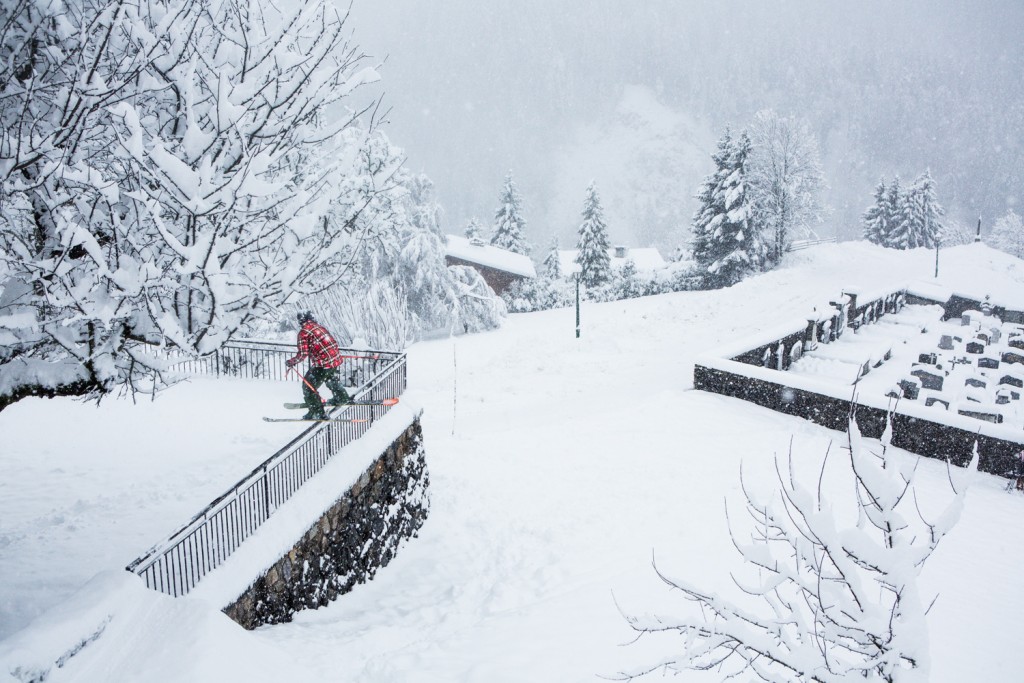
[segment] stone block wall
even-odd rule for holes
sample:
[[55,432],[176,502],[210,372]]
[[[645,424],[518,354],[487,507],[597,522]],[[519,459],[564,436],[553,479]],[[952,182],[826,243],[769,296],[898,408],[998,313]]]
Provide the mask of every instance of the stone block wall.
[[296,543],[292,549],[272,566],[223,612],[248,630],[263,625],[290,621],[295,611],[324,605],[372,578],[378,569],[387,565],[404,541],[415,536],[425,520],[429,509],[428,487],[429,481],[420,423],[417,418],[409,427]]
[[[1017,454],[1022,448],[1021,444],[894,412],[890,415],[888,411],[809,391],[740,374],[703,366],[698,363],[694,368],[694,385],[696,389],[742,399],[779,412],[800,417],[834,430],[845,431],[851,414],[855,414],[861,434],[871,438],[880,438],[889,419],[892,423],[892,445],[928,457],[949,459],[956,466],[967,466],[977,441],[980,456],[979,471],[1005,477],[1017,477]],[[784,380],[786,376],[780,373],[779,377]]]

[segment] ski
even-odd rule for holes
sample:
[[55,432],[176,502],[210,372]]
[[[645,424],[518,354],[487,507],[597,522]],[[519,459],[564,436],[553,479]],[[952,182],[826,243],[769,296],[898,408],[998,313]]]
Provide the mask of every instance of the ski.
[[[325,408],[341,407],[348,406],[391,406],[395,405],[399,402],[399,398],[388,398],[374,401],[356,401],[356,402],[340,404],[336,406],[326,403],[324,404]],[[299,403],[287,402],[283,404],[286,409],[307,409],[306,403]]]
[[330,417],[319,419],[289,418],[281,418],[263,417],[264,422],[336,422],[359,423],[369,422],[369,419],[361,418],[332,418]]

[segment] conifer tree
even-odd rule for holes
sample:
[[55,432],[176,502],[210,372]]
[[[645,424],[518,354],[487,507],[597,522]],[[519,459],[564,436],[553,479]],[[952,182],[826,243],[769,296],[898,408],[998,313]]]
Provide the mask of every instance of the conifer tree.
[[587,195],[582,213],[582,222],[578,231],[579,236],[577,246],[578,252],[575,261],[581,268],[580,277],[583,284],[589,288],[597,287],[607,282],[611,276],[611,268],[607,230],[595,182],[591,182],[587,190]]
[[475,217],[472,217],[468,223],[464,231],[465,237],[471,240],[478,239],[482,239],[483,233],[483,227],[479,220]]
[[766,248],[753,220],[753,202],[747,186],[747,163],[751,150],[751,143],[745,132],[734,142],[728,129],[719,141],[718,150],[712,157],[716,164],[716,171],[705,179],[697,195],[700,206],[694,218],[693,255],[703,273],[705,287],[714,288],[727,286],[739,281],[743,275],[764,263]]
[[946,213],[936,199],[935,183],[928,169],[917,178],[907,194],[903,203],[903,216],[908,228],[908,248],[934,248],[941,234],[942,228],[942,218]]
[[542,263],[542,270],[543,276],[553,281],[560,280],[563,276],[559,255],[559,241],[557,236],[553,236],[549,245],[548,251]]
[[872,243],[882,246],[887,246],[891,229],[887,190],[884,177],[876,187],[874,195],[875,203],[865,211],[862,217],[863,223],[863,237]]
[[522,215],[522,199],[514,182],[511,169],[505,177],[504,185],[499,198],[499,205],[495,212],[494,223],[494,231],[490,241],[491,245],[528,256],[531,249],[524,236],[526,222]]
[[910,242],[910,228],[904,208],[906,199],[905,194],[901,186],[899,176],[896,175],[888,189],[886,204],[886,212],[890,229],[885,247],[908,250]]

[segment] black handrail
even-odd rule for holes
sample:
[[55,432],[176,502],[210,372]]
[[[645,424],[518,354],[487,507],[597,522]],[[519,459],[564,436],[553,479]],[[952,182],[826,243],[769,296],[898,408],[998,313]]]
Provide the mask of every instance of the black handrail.
[[[176,597],[187,593],[208,573],[218,566],[306,481],[318,472],[335,453],[357,439],[389,410],[390,406],[343,406],[332,411],[332,416],[365,419],[365,422],[329,422],[315,423],[209,504],[186,524],[129,564],[126,569],[142,577],[149,587]],[[346,362],[346,376],[372,373],[355,395],[356,400],[376,400],[400,396],[407,386],[405,353],[357,351],[350,355],[367,356],[350,369]],[[277,379],[274,367],[293,354],[294,346],[265,342],[231,342],[227,358],[265,361],[260,369],[252,363],[253,378]],[[197,372],[223,377],[219,359],[206,362]]]

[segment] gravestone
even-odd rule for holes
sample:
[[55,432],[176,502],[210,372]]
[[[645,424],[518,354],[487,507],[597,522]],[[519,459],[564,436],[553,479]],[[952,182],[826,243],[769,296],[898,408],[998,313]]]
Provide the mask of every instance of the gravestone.
[[937,404],[942,405],[944,409],[949,410],[949,401],[933,396],[928,396],[925,403],[926,407],[930,407]]
[[1008,346],[1018,349],[1024,350],[1024,337],[1019,336],[1011,338],[1008,342]]
[[1000,385],[1004,385],[1011,386],[1019,388],[1024,388],[1024,379],[1013,375],[1004,375],[999,382]]
[[985,344],[977,341],[970,341],[966,346],[966,352],[970,354],[980,354],[984,353],[986,347]]
[[917,381],[910,379],[904,379],[899,382],[899,386],[902,391],[902,398],[905,398],[909,400],[917,400],[920,392],[920,386]]
[[935,365],[937,362],[937,357],[935,353],[923,353],[919,354],[919,358],[918,362],[924,364]]
[[965,386],[983,388],[987,387],[987,382],[982,379],[975,377],[970,377],[965,380]]
[[1024,363],[1024,354],[1019,353],[1015,352],[1004,352],[1001,357],[1002,362],[1010,364],[1019,364]]
[[941,335],[939,343],[937,348],[944,350],[953,350],[953,337],[950,335]]
[[911,374],[919,379],[924,389],[941,391],[943,387],[944,377],[936,372],[923,368],[912,370]]
[[998,360],[994,358],[986,356],[984,356],[978,359],[977,364],[978,368],[985,369],[998,369],[1000,364]]

